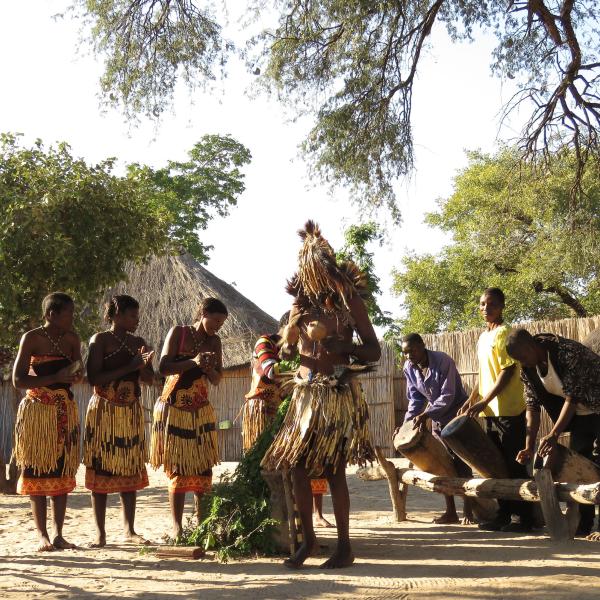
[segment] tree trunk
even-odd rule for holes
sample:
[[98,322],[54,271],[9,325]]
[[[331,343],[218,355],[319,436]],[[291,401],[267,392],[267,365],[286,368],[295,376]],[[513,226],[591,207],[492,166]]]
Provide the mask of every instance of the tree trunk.
[[588,315],[587,311],[579,300],[578,300],[565,288],[561,286],[553,286],[545,287],[542,282],[533,282],[534,290],[538,293],[546,292],[547,293],[552,293],[558,295],[561,301],[570,308],[571,308],[578,317],[587,317]]

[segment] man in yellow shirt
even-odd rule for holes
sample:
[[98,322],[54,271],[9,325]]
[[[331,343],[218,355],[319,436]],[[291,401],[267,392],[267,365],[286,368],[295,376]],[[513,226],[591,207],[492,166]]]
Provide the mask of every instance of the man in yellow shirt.
[[[520,377],[519,363],[507,354],[506,343],[510,328],[503,320],[503,311],[505,304],[504,293],[498,288],[487,288],[481,296],[479,308],[487,324],[487,330],[482,333],[478,342],[479,382],[479,401],[469,406],[467,401],[461,410],[472,417],[481,416],[485,417],[487,433],[500,449],[505,459],[511,478],[527,478],[528,474],[525,467],[516,461],[516,457],[525,442],[526,430],[524,390]],[[482,530],[501,531],[526,532],[531,531],[533,522],[532,506],[528,502],[500,500],[498,513],[494,520],[478,525]],[[511,523],[513,513],[521,518],[518,523]]]

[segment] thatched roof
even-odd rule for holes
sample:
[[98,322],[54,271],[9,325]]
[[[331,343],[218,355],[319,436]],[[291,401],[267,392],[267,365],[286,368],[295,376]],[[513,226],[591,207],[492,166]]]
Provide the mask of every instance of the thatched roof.
[[250,363],[254,342],[261,334],[277,331],[277,321],[241,294],[233,287],[211,273],[188,254],[155,258],[145,265],[133,265],[127,269],[128,279],[116,285],[105,294],[107,298],[114,294],[126,293],[136,298],[141,306],[139,332],[159,353],[168,330],[175,324],[191,324],[199,303],[205,297],[218,297],[228,308],[229,316],[219,334],[222,338],[224,366],[230,368]]

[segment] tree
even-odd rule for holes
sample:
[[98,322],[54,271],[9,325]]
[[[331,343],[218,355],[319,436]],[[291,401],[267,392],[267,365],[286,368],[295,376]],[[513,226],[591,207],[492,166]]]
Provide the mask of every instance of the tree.
[[190,85],[203,84],[215,78],[215,63],[220,58],[224,65],[229,45],[222,40],[221,29],[208,8],[200,8],[195,0],[75,0],[74,5],[80,8],[80,14],[90,27],[91,41],[96,52],[106,57],[101,83],[101,88],[108,103],[122,106],[129,118],[142,114],[158,117],[170,104],[177,80],[181,77]]
[[17,136],[3,133],[0,137],[0,259],[0,345],[12,350],[23,332],[39,323],[41,300],[50,291],[61,290],[73,295],[79,310],[77,328],[84,337],[97,325],[97,302],[104,290],[124,278],[126,262],[140,262],[153,254],[182,249],[189,251],[201,260],[205,260],[208,249],[197,236],[215,213],[225,215],[244,188],[240,167],[250,161],[250,154],[243,146],[228,136],[204,136],[189,153],[188,162],[170,161],[165,168],[156,170],[137,164],[128,166],[126,177],[113,174],[115,159],[107,159],[93,166],[73,156],[67,143],[45,149],[40,139],[30,148],[21,147]]
[[352,260],[367,277],[369,296],[366,301],[367,310],[374,325],[382,327],[391,327],[394,322],[389,313],[380,308],[377,301],[377,296],[381,294],[380,279],[376,274],[373,258],[373,253],[368,250],[367,245],[374,243],[382,244],[384,236],[374,221],[362,224],[349,226],[344,232],[345,243],[343,247],[336,255],[337,261]]
[[1,134],[0,139],[0,276],[2,282],[0,293],[0,343],[13,349],[23,331],[39,324],[41,300],[51,291],[60,290],[72,294],[79,309],[79,326],[84,334],[96,317],[99,291],[115,283],[124,276],[124,265],[129,260],[135,261],[162,250],[168,242],[166,231],[166,214],[158,209],[135,182],[113,175],[114,159],[106,159],[93,167],[72,156],[69,146],[63,143],[46,149],[38,139],[31,149],[19,146],[17,135]]
[[187,251],[202,263],[206,263],[209,247],[202,243],[199,235],[201,231],[206,229],[209,221],[216,214],[226,217],[230,207],[236,205],[238,197],[245,189],[241,168],[251,161],[250,151],[230,136],[206,135],[188,152],[189,160],[185,162],[169,161],[166,167],[157,170],[138,164],[129,165],[128,172],[129,178],[146,187],[148,196],[152,198],[157,210],[165,211],[169,222],[168,235],[173,244]]
[[[514,80],[518,92],[506,106],[507,113],[520,106],[529,114],[518,144],[521,157],[536,164],[540,152],[548,161],[553,153],[570,146],[574,153],[573,199],[581,195],[582,172],[589,158],[598,163],[600,116],[600,38],[597,25],[600,12],[596,0],[423,0],[382,0],[374,3],[361,0],[251,0],[248,11],[262,15],[271,4],[278,14],[278,28],[252,40],[258,50],[248,58],[257,73],[262,69],[266,84],[288,101],[294,112],[316,114],[316,123],[303,146],[313,168],[325,181],[348,186],[362,207],[386,206],[397,219],[398,215],[392,182],[409,171],[413,163],[413,137],[411,125],[412,92],[420,62],[435,24],[446,28],[454,40],[471,40],[475,29],[491,31],[499,41],[490,63],[494,74]],[[90,37],[98,52],[106,57],[102,88],[109,101],[123,106],[128,114],[159,115],[168,105],[179,76],[191,84],[209,81],[223,64],[234,46],[223,39],[209,2],[186,0],[76,0],[91,29]]]
[[404,297],[407,315],[400,325],[403,331],[436,332],[445,329],[458,329],[481,324],[477,306],[480,291],[489,286],[499,286],[507,294],[507,318],[513,321],[586,315],[600,313],[600,178],[595,170],[588,168],[582,174],[582,197],[576,208],[570,202],[569,181],[577,160],[574,153],[562,152],[544,170],[541,165],[521,166],[517,150],[506,149],[493,156],[471,152],[469,166],[456,177],[453,196],[439,203],[439,211],[426,216],[427,223],[451,234],[454,241],[437,254],[413,255],[403,260],[403,267],[395,273],[394,291]]

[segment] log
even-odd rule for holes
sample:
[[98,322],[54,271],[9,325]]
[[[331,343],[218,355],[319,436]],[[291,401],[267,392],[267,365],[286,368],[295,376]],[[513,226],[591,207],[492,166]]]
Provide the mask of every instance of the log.
[[175,546],[164,546],[157,549],[155,555],[160,558],[178,558],[197,559],[202,558],[205,554],[204,548],[198,547]]
[[278,522],[278,526],[274,535],[275,541],[280,551],[285,552],[289,551],[290,547],[290,532],[288,519],[287,502],[283,475],[281,471],[268,471],[262,470],[261,475],[269,487],[271,506],[271,517]]
[[406,504],[406,491],[402,493],[398,484],[398,471],[392,462],[389,461],[384,457],[380,447],[376,446],[375,449],[375,453],[381,467],[385,473],[389,488],[393,508],[396,521],[401,522],[407,519],[405,504]]
[[298,550],[303,540],[303,533],[294,497],[292,479],[289,470],[284,470],[282,474],[286,507],[288,521],[289,541],[289,545],[290,555],[293,556]]
[[534,478],[536,482],[542,511],[547,529],[552,540],[557,541],[564,541],[572,538],[569,533],[569,529],[567,521],[562,512],[550,469],[546,467],[536,471]]
[[[457,495],[487,498],[498,498],[536,502],[540,501],[536,483],[529,479],[474,479],[442,477],[416,470],[402,468],[397,470],[398,480],[425,490],[448,495]],[[600,504],[600,482],[591,484],[554,483],[560,501],[573,501],[583,504]],[[358,470],[358,477],[366,481],[384,479],[379,475],[383,472],[372,466]]]

